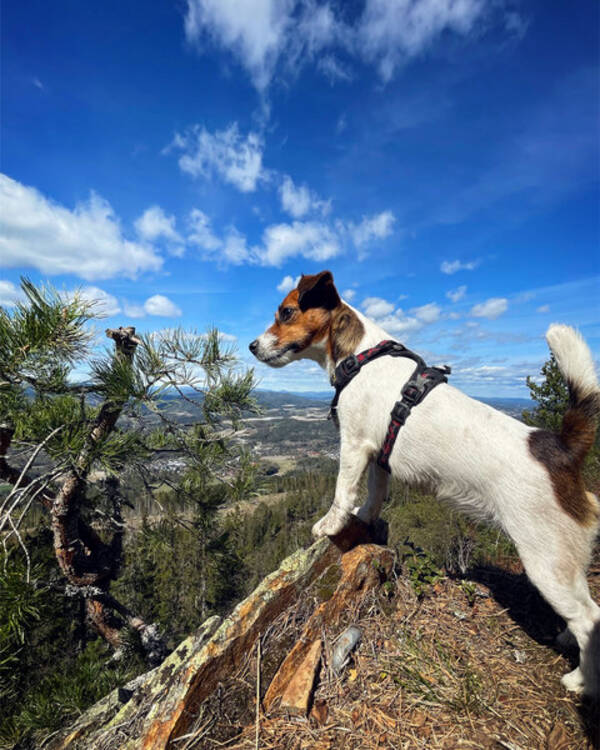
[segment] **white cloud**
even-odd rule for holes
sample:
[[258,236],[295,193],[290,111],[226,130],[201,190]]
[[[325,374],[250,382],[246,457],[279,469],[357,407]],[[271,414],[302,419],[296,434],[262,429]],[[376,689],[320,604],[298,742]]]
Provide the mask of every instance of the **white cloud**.
[[181,309],[165,296],[158,294],[156,294],[147,299],[144,304],[144,309],[147,314],[155,316],[168,317],[179,317],[182,313]]
[[380,318],[388,315],[394,311],[394,305],[386,300],[378,297],[369,297],[364,300],[361,306],[366,316],[370,318]]
[[360,53],[363,58],[375,64],[381,77],[385,81],[390,80],[399,66],[408,59],[418,55],[430,47],[435,39],[450,31],[466,37],[491,7],[492,3],[479,0],[414,0],[410,2],[403,0],[367,0],[364,12],[357,33]]
[[124,302],[123,307],[125,316],[131,318],[141,318],[145,317],[147,313],[143,305],[139,305],[126,302]]
[[405,313],[401,308],[395,308],[394,304],[384,299],[377,297],[365,298],[361,305],[366,316],[372,319],[386,331],[390,334],[406,337],[410,334],[419,331],[425,327],[438,321],[441,316],[441,308],[433,302],[410,309],[410,315]]
[[167,248],[170,254],[178,257],[182,257],[185,251],[184,240],[175,228],[176,220],[174,215],[166,215],[161,206],[155,205],[149,208],[135,221],[134,225],[138,234],[143,240],[150,241],[155,241],[163,238],[167,243]]
[[294,278],[290,275],[286,275],[282,280],[277,286],[277,290],[282,294],[286,294],[293,289],[297,287],[300,279],[300,275]]
[[441,312],[441,308],[436,304],[432,302],[419,307],[414,307],[411,311],[417,319],[427,324],[435,322],[440,318]]
[[18,302],[22,302],[26,299],[21,289],[11,282],[10,281],[0,280],[0,306],[7,308],[15,306]]
[[446,274],[451,275],[461,270],[474,270],[479,265],[479,261],[473,261],[464,263],[459,260],[455,260],[453,261],[443,261],[440,267],[441,272]]
[[388,236],[392,233],[395,220],[393,213],[388,210],[369,217],[363,217],[362,221],[358,224],[348,222],[348,229],[355,245],[361,249],[375,238],[382,239]]
[[331,54],[328,54],[318,59],[317,68],[322,72],[332,85],[338,81],[344,81],[348,82],[352,80],[353,76],[349,68],[342,63],[340,61],[337,57]]
[[[334,226],[322,221],[297,221],[270,225],[265,228],[262,239],[262,246],[247,247],[245,237],[234,229],[230,230],[227,238],[221,243],[212,248],[208,257],[217,258],[234,263],[258,263],[268,266],[280,266],[289,258],[299,256],[316,261],[325,261],[342,254],[349,235],[355,239],[362,247],[374,238],[387,236],[394,220],[390,211],[371,217],[365,217],[360,225],[336,221]],[[206,230],[206,221],[202,221],[202,227]]]
[[350,302],[353,300],[356,295],[356,291],[353,289],[346,289],[346,290],[342,292],[342,298]]
[[158,271],[163,261],[154,248],[148,244],[129,241],[124,237],[119,220],[109,203],[93,193],[87,202],[77,204],[72,211],[47,199],[34,188],[25,186],[5,175],[0,175],[0,201],[2,208],[0,227],[0,267],[33,267],[46,274],[71,273],[90,281],[118,276],[137,277],[142,271]]
[[536,294],[535,290],[528,290],[522,292],[518,294],[514,297],[514,303],[519,304],[529,302],[535,298]]
[[251,132],[245,137],[240,134],[237,123],[233,122],[224,130],[211,133],[198,125],[192,126],[183,134],[177,133],[172,142],[164,151],[179,150],[183,152],[178,161],[181,170],[195,177],[209,177],[216,174],[242,192],[254,192],[259,180],[265,177],[262,164],[263,142],[258,134]]
[[401,336],[406,336],[421,329],[425,324],[414,317],[404,315],[401,310],[397,310],[395,314],[387,316],[376,321],[383,329],[389,333]]
[[181,237],[175,229],[176,218],[172,215],[166,215],[162,208],[158,205],[154,205],[147,209],[135,222],[135,228],[141,238],[149,241],[153,241],[161,237],[175,243],[182,243],[183,241]]
[[188,222],[191,232],[187,237],[187,241],[198,246],[204,251],[203,258],[238,265],[255,260],[247,245],[246,237],[231,226],[223,239],[214,234],[209,217],[199,209],[193,209],[188,218]]
[[291,22],[290,15],[295,4],[294,0],[261,0],[251,3],[241,3],[234,0],[188,0],[188,6],[185,18],[185,32],[187,40],[202,49],[204,39],[207,37],[221,46],[230,49],[248,71],[256,88],[260,90],[266,88],[270,81],[277,61],[284,45]]
[[181,309],[168,298],[163,295],[157,294],[150,297],[142,304],[124,302],[123,307],[125,316],[132,318],[143,318],[148,315],[164,317],[179,317],[182,313]]
[[454,303],[456,303],[462,299],[463,299],[466,293],[467,289],[467,285],[463,285],[453,290],[446,291],[446,297]]
[[187,40],[203,53],[210,42],[230,52],[247,71],[255,87],[262,92],[266,90],[276,73],[296,75],[303,65],[316,61],[317,67],[332,81],[347,78],[349,74],[338,53],[375,65],[382,80],[388,81],[402,64],[430,49],[439,38],[449,33],[466,37],[492,25],[490,20],[497,21],[505,33],[521,38],[526,29],[520,15],[513,10],[505,12],[497,0],[367,0],[363,12],[350,23],[344,5],[314,0],[255,0],[251,3],[241,3],[236,0],[187,0],[185,31]]
[[237,336],[225,332],[219,331],[219,339],[226,342],[232,343],[237,341]]
[[[116,297],[102,289],[95,286],[86,286],[73,290],[59,293],[64,300],[72,300],[76,295],[80,300],[93,305],[92,312],[101,317],[109,317],[117,314],[121,311],[121,307]],[[22,302],[26,301],[26,297],[19,287],[7,281],[0,280],[0,305],[6,307],[12,307],[18,302]]]
[[268,226],[263,233],[263,248],[256,249],[259,261],[265,265],[279,266],[288,258],[300,255],[306,258],[318,261],[325,261],[342,253],[342,248],[338,237],[327,224],[316,222],[302,222],[296,221],[291,224],[279,224]]
[[484,302],[476,305],[471,309],[470,314],[475,317],[483,317],[492,320],[497,318],[507,310],[508,306],[508,300],[505,298],[490,298]]
[[232,227],[230,228],[222,246],[221,255],[222,260],[235,265],[240,265],[246,262],[254,260],[254,257],[248,248],[245,236]]
[[221,247],[222,242],[212,231],[210,219],[206,214],[199,209],[192,209],[188,218],[188,222],[191,232],[187,237],[187,241],[197,245],[204,250],[211,251],[216,250]]
[[541,313],[548,313],[550,310],[550,305],[547,304],[539,306],[536,310],[536,312]]
[[330,211],[331,205],[331,201],[323,201],[305,185],[296,186],[291,178],[286,175],[280,185],[279,192],[282,208],[292,216],[297,219],[312,211],[319,211],[325,215]]
[[[95,286],[86,286],[76,291],[79,297],[85,301],[93,304],[93,312],[103,317],[109,317],[117,314],[121,311],[121,307],[116,297],[102,289]],[[71,298],[75,293],[71,292],[66,295]]]

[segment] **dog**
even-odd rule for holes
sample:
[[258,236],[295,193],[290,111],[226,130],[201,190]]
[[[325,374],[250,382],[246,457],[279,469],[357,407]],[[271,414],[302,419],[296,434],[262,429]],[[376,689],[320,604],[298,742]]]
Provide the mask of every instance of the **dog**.
[[[497,523],[514,542],[530,580],[565,621],[580,650],[580,665],[561,679],[566,689],[598,696],[600,680],[600,608],[591,598],[585,576],[599,525],[600,507],[597,497],[585,490],[581,476],[582,463],[594,440],[600,408],[600,391],[591,354],[582,337],[569,326],[552,324],[545,336],[568,386],[570,402],[560,434],[536,429],[469,397],[445,382],[437,386],[413,409],[399,433],[388,464],[393,475],[408,484],[425,487],[472,517]],[[338,534],[346,526],[352,513],[369,524],[377,518],[388,493],[389,474],[375,462],[388,430],[390,414],[402,387],[414,371],[414,362],[403,357],[381,357],[364,366],[342,391],[337,409],[341,439],[339,468],[333,505],[311,530],[316,538]],[[248,346],[257,359],[272,367],[280,367],[305,357],[314,360],[329,373],[332,384],[336,365],[345,358],[365,350],[391,337],[380,327],[340,298],[329,270],[313,275],[303,275],[279,306],[273,324]],[[367,500],[358,505],[359,480],[369,465]]]

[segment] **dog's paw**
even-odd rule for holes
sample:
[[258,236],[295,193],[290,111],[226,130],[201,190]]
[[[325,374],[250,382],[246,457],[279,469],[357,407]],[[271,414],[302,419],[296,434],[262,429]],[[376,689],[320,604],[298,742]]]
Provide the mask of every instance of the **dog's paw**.
[[561,677],[561,684],[568,690],[577,693],[582,693],[584,688],[583,676],[579,667]]
[[336,508],[331,508],[326,515],[317,522],[312,528],[312,535],[316,540],[324,536],[333,536],[341,532],[347,524],[350,518],[350,514],[344,512]]

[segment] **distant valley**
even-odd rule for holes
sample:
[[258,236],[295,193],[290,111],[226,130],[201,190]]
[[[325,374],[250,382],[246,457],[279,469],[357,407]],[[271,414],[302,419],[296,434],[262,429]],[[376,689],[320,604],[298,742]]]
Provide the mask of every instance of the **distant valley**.
[[[338,459],[339,438],[333,424],[327,419],[332,391],[306,393],[264,390],[257,389],[254,394],[260,408],[260,413],[244,415],[234,440],[245,447],[261,462],[268,473],[287,473],[295,469],[304,468],[320,459]],[[169,397],[167,408],[169,417],[180,423],[192,423],[197,417],[196,408],[182,397]],[[531,408],[533,404],[529,399],[511,398],[479,399],[519,420],[524,409]],[[174,470],[179,459],[171,456],[170,461]],[[151,423],[154,419],[149,415],[148,419]]]

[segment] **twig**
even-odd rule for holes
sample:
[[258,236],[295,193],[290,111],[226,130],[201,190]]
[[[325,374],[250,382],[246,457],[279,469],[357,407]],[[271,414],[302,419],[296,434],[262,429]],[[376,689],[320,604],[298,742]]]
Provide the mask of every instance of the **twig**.
[[259,632],[257,642],[257,656],[256,679],[256,711],[255,734],[255,750],[259,750],[259,741],[260,719],[260,677],[261,655],[261,637]]
[[40,452],[47,442],[59,431],[64,427],[60,425],[49,433],[49,434],[36,448],[28,460],[8,495],[0,508],[0,512],[2,512],[13,495],[18,489],[20,484]]

